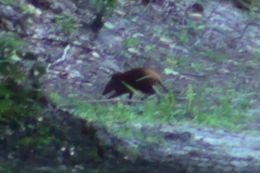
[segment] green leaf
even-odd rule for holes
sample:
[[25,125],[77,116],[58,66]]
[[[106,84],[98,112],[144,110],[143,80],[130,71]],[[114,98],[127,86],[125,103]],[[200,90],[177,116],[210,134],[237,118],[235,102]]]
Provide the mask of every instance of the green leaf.
[[156,45],[146,45],[144,49],[146,53],[147,52],[148,52],[156,48]]
[[179,72],[178,72],[174,70],[169,68],[165,68],[164,71],[165,74],[168,75],[179,75]]
[[139,50],[135,48],[130,48],[129,47],[128,52],[136,54],[140,54]]
[[9,58],[13,64],[14,63],[21,61],[21,58],[15,53],[17,52],[13,52],[11,56]]
[[13,105],[13,104],[12,100],[8,99],[1,99],[0,102],[0,113],[4,113],[9,110],[12,109]]
[[112,23],[108,22],[105,22],[104,27],[108,29],[114,29],[115,27]]
[[187,31],[182,31],[179,37],[180,42],[183,44],[184,44],[188,43],[189,39],[189,35],[188,35]]
[[114,9],[115,8],[117,4],[117,0],[107,0],[107,5],[109,8],[113,8]]
[[188,112],[190,112],[192,109],[192,107],[195,95],[193,88],[194,87],[190,84],[189,83],[186,93],[186,98],[188,102],[187,107]]
[[56,103],[60,103],[62,99],[60,95],[58,95],[60,94],[56,92],[52,92],[50,95],[50,97],[52,100],[53,101]]
[[128,47],[134,47],[138,45],[139,44],[139,40],[136,38],[131,37],[129,38],[125,41],[125,46]]

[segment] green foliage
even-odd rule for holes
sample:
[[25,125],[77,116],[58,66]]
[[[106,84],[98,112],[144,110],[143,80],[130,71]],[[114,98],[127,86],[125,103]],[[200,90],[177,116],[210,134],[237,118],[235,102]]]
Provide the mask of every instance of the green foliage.
[[200,72],[207,69],[208,65],[204,64],[200,62],[196,63],[198,62],[195,62],[191,63],[191,69],[195,71],[196,72]]
[[32,5],[27,4],[23,2],[16,0],[0,0],[0,3],[3,3],[4,5],[8,5],[17,7],[22,10],[23,13],[26,14],[36,14],[38,13],[39,15],[40,11]]
[[174,74],[173,70],[174,72],[176,69],[180,69],[184,70],[185,69],[190,70],[191,66],[191,62],[192,60],[188,57],[169,57],[169,59],[168,57],[166,61],[167,63],[168,69],[173,69],[172,74]]
[[15,90],[18,84],[24,81],[25,77],[21,68],[18,68],[20,63],[21,59],[19,55],[19,52],[22,48],[24,44],[23,43],[14,33],[9,33],[1,32],[0,35],[0,88],[0,98],[4,98],[6,99],[1,99],[0,104],[0,112],[4,113],[3,112],[3,111],[8,109],[12,106],[12,101],[9,99],[14,95],[16,95]]
[[130,47],[135,47],[139,44],[139,40],[138,39],[133,37],[129,37],[125,42],[125,44],[124,42],[125,46],[129,48]]
[[40,13],[40,11],[32,5],[25,4],[21,4],[20,7],[22,11],[26,14],[35,14]]
[[30,135],[27,135],[22,137],[18,140],[17,145],[22,148],[25,147],[35,146],[39,147],[43,147],[50,144],[50,143],[55,141],[55,137],[54,139],[51,129],[48,127],[40,126],[36,128],[38,129],[34,129],[34,133]]
[[149,45],[145,45],[144,51],[145,53],[156,50],[156,45],[152,44],[147,44]]
[[7,173],[15,173],[16,171],[14,167],[13,166],[13,165],[5,163],[1,163],[0,172]]
[[127,105],[120,102],[116,104],[112,105],[101,105],[103,106],[87,104],[82,101],[78,101],[73,99],[68,104],[72,104],[76,107],[73,111],[74,114],[91,122],[96,122],[101,123],[109,127],[110,127],[115,123],[125,122],[130,123],[151,123],[155,121],[160,122],[166,122],[171,119],[174,119],[174,114],[176,106],[175,96],[173,94],[165,95],[160,96],[159,100],[153,99],[148,99],[141,104],[133,105]]
[[105,22],[104,27],[108,29],[114,29],[115,27],[113,23],[109,22]]
[[193,110],[193,106],[194,102],[193,104],[195,98],[195,94],[193,88],[191,84],[189,84],[186,92],[187,107],[187,112],[192,112]]
[[115,8],[118,2],[117,0],[106,0],[104,1],[107,6],[111,8]]
[[65,14],[57,16],[56,15],[55,22],[62,30],[64,32],[68,34],[71,34],[74,30],[75,32],[76,26],[76,18],[71,15]]
[[[0,66],[0,97],[3,98],[0,102],[0,111],[3,116],[3,112],[7,111],[11,109],[13,105],[12,96],[16,95],[15,91],[12,89],[17,89],[17,84],[15,83],[19,83],[24,80],[24,76],[20,68],[17,68],[17,63],[21,60],[19,56],[17,54],[17,50],[21,49],[22,43],[15,35],[16,34],[8,33],[0,33],[0,55],[1,53]],[[8,78],[9,80],[6,79]]]
[[221,53],[214,50],[210,50],[210,49],[202,53],[202,55],[210,59],[211,60],[218,62],[219,62],[229,59],[226,54]]
[[260,8],[260,2],[257,2],[259,3],[255,5],[250,8],[250,13],[249,11],[248,18],[251,20],[259,20],[260,18],[259,12]]
[[[205,88],[197,94],[199,95],[195,97],[196,103],[193,110],[195,122],[212,126],[221,127],[227,128],[233,130],[238,130],[242,127],[243,123],[248,119],[246,115],[248,110],[252,104],[249,98],[250,94],[240,93],[233,90],[228,90],[212,88]],[[215,102],[209,101],[209,97],[213,97],[210,99]],[[214,96],[211,94],[214,93]]]
[[164,71],[165,74],[168,75],[177,75],[180,74],[176,71],[170,68],[165,68]]
[[60,95],[56,92],[52,92],[50,95],[50,97],[53,101],[57,103],[61,103],[62,99]]
[[179,36],[179,40],[181,44],[187,44],[189,41],[189,33],[188,35],[187,30],[186,32],[185,30],[181,32]]
[[258,50],[258,51],[254,53],[254,58],[257,64],[260,63],[260,50]]
[[4,4],[5,5],[13,5],[17,4],[17,1],[15,0],[1,0],[0,2]]
[[91,170],[87,170],[86,173],[100,173],[100,171],[95,169],[89,169]]
[[[42,148],[56,141],[51,128],[49,123],[47,127],[43,122],[43,118],[46,114],[47,110],[44,109],[45,98],[40,86],[40,78],[45,72],[45,67],[42,63],[35,61],[37,59],[33,53],[24,52],[26,44],[14,33],[2,32],[0,34],[0,99],[0,132],[1,140],[9,142],[1,144],[8,151],[13,151],[18,150],[22,153],[26,153],[33,150]],[[8,168],[6,168],[5,172],[9,172]]]
[[100,11],[107,10],[112,11],[116,8],[118,1],[116,0],[91,0],[90,2],[92,6],[93,7],[95,8],[97,12],[102,12]]
[[3,57],[9,58],[14,54],[12,53],[17,52],[23,48],[24,42],[18,38],[18,37],[15,33],[7,32],[0,32],[0,43],[1,51],[0,49],[1,57],[1,62]]
[[[73,99],[67,104],[75,108],[71,111],[76,115],[91,122],[102,124],[112,130],[116,124],[123,124],[127,125],[136,124],[160,124],[182,122],[190,121],[196,123],[212,126],[227,128],[231,130],[237,130],[242,127],[243,122],[247,120],[246,116],[246,112],[252,104],[249,99],[250,95],[236,92],[232,90],[226,90],[207,88],[205,85],[203,89],[196,91],[195,90],[192,85],[188,85],[186,92],[186,98],[183,102],[177,101],[173,93],[165,94],[159,94],[157,99],[150,97],[141,103],[128,105],[127,103],[117,102],[116,104],[94,105]],[[123,132],[118,132],[120,136],[131,136],[133,132],[125,129]],[[211,101],[208,100],[215,100]]]

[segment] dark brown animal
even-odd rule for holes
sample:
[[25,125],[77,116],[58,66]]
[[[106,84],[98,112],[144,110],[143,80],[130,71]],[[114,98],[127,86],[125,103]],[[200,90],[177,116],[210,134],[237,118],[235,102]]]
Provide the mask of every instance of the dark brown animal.
[[137,68],[121,73],[117,73],[113,74],[110,80],[106,86],[102,94],[103,95],[105,95],[113,91],[114,91],[112,95],[109,96],[109,98],[113,98],[124,94],[129,94],[129,99],[131,99],[133,95],[133,91],[136,90],[140,91],[146,95],[150,95],[155,94],[155,91],[153,87],[155,85],[159,85],[166,91],[167,91],[166,87],[163,85],[160,79],[160,75],[155,71],[149,68]]

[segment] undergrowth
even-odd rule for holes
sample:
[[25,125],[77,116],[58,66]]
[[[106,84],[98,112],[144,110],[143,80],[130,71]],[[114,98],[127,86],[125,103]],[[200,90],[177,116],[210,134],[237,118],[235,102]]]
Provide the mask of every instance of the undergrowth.
[[[110,103],[95,103],[95,104],[73,98],[66,102],[63,106],[69,105],[73,107],[71,110],[73,114],[89,121],[90,122],[98,123],[110,128],[117,124],[123,124],[127,125],[134,124],[152,124],[156,125],[165,124],[188,123],[204,125],[205,126],[218,127],[236,131],[243,128],[243,123],[248,120],[247,111],[253,103],[250,99],[250,94],[240,93],[233,90],[232,89],[228,90],[209,88],[203,88],[196,93],[191,85],[187,89],[185,99],[177,99],[174,94],[162,94],[157,97],[149,97],[142,102],[128,104],[119,100],[118,102]],[[52,97],[54,101],[62,100],[57,94],[53,94]]]

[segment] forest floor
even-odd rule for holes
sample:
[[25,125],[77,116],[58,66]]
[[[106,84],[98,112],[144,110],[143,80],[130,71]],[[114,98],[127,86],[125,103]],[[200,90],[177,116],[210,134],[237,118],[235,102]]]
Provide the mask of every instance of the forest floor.
[[[152,3],[146,6],[136,3],[123,3],[116,9],[111,17],[107,17],[105,25],[97,35],[85,27],[78,27],[76,33],[68,38],[72,42],[79,43],[84,46],[80,48],[72,45],[60,46],[48,41],[34,42],[38,44],[36,51],[46,55],[44,61],[49,62],[49,71],[46,76],[45,85],[47,93],[57,93],[65,98],[77,98],[77,100],[87,101],[104,99],[101,94],[112,73],[136,67],[152,67],[161,73],[163,82],[170,91],[178,91],[177,97],[183,98],[190,84],[193,88],[196,95],[194,102],[200,102],[200,107],[204,107],[206,111],[219,111],[219,114],[224,114],[225,108],[221,110],[220,106],[230,108],[248,116],[249,120],[243,123],[242,129],[256,131],[260,129],[259,107],[260,103],[260,63],[259,58],[260,42],[260,28],[257,14],[253,15],[235,8],[229,3],[223,5],[219,2],[205,2],[203,17],[196,20],[187,16],[191,2],[178,2],[172,3],[167,1],[163,3]],[[51,22],[54,16],[48,11],[36,18],[32,27],[39,37],[57,37],[66,38],[66,34],[62,34]],[[68,9],[79,19],[88,19],[91,17],[82,15],[85,6],[81,4],[76,15],[72,8]]]
[[[125,139],[113,139],[119,143],[108,145],[107,152],[104,157],[98,147],[99,143],[92,132],[86,134],[82,132],[81,120],[67,113],[50,112],[56,117],[44,119],[44,125],[50,123],[57,139],[62,142],[53,147],[40,148],[30,154],[31,148],[26,148],[21,152],[12,152],[12,148],[2,148],[1,152],[5,152],[6,158],[1,160],[0,172],[3,170],[11,172],[58,172],[95,172],[99,169],[104,172],[113,172],[115,167],[118,168],[118,172],[126,172],[130,170],[134,172],[170,172],[173,168],[165,163],[159,164],[156,159],[152,164],[146,161],[157,155],[160,160],[168,157],[167,152],[176,150],[174,139],[187,145],[187,152],[195,148],[204,146],[208,152],[215,151],[221,152],[222,146],[226,144],[225,151],[234,157],[237,165],[249,164],[260,156],[259,146],[260,112],[260,31],[259,16],[243,11],[232,6],[232,4],[215,1],[207,1],[203,2],[204,12],[201,18],[195,19],[188,16],[191,1],[183,1],[173,0],[151,3],[145,6],[137,2],[120,2],[112,15],[105,17],[106,24],[96,35],[85,25],[93,20],[93,12],[87,2],[75,2],[68,0],[54,2],[51,7],[46,9],[39,6],[39,13],[32,18],[27,29],[34,37],[25,38],[29,43],[29,47],[39,56],[39,60],[48,64],[47,73],[43,80],[45,91],[51,96],[58,96],[62,98],[58,107],[64,107],[68,110],[76,108],[71,108],[71,102],[63,101],[73,99],[85,103],[104,99],[101,93],[112,73],[136,67],[152,67],[161,73],[163,82],[170,91],[178,91],[177,97],[181,98],[186,97],[187,87],[191,85],[196,96],[194,101],[206,110],[215,114],[231,114],[237,111],[239,115],[244,114],[247,119],[239,124],[239,132],[234,133],[229,131],[204,126],[187,124],[182,125],[169,122],[165,124],[156,124],[152,129],[149,123],[142,124],[137,130],[137,136],[127,135],[129,128],[138,126],[138,123],[126,123],[120,122],[113,127],[111,131],[119,136],[123,129]],[[133,149],[139,139],[139,129],[145,136],[145,140],[139,143],[143,148],[141,153],[147,160],[139,159],[139,155],[127,149],[123,151],[129,158],[111,149],[111,145],[115,145],[116,149],[120,145]],[[102,127],[97,135],[99,139],[105,138]],[[165,143],[157,139],[163,136]],[[61,13],[57,15],[57,8]],[[213,150],[210,146],[216,146]],[[53,165],[49,164],[48,159]],[[123,127],[119,126],[123,123]]]

